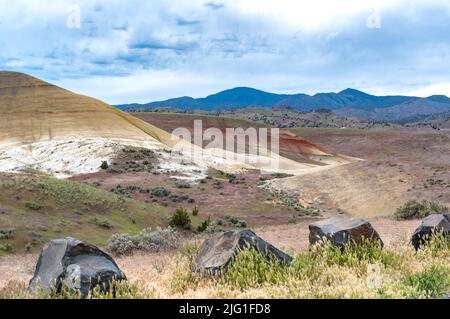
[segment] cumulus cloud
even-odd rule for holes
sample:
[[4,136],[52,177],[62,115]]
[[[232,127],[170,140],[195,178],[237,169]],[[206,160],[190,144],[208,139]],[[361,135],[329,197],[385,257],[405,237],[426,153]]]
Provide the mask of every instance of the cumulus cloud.
[[[314,1],[274,0],[260,0],[186,1],[178,0],[132,1],[104,0],[84,1],[20,0],[13,2],[0,0],[0,69],[16,70],[34,75],[79,92],[103,99],[111,103],[141,102],[184,95],[201,96],[231,87],[244,85],[281,93],[335,91],[348,87],[353,87],[380,94],[415,93],[450,94],[447,77],[450,70],[449,59],[450,4],[445,1],[396,1],[318,0]],[[80,10],[80,28],[69,28],[67,22],[76,4]],[[369,16],[380,13],[380,26],[367,25]]]

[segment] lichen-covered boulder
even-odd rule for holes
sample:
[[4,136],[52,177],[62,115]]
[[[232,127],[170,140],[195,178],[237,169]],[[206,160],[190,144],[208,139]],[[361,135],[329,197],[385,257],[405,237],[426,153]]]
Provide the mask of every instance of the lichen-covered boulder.
[[348,243],[362,244],[365,240],[376,241],[383,245],[383,243],[379,235],[369,222],[362,219],[358,219],[350,217],[339,216],[328,219],[319,221],[309,225],[309,241],[311,245],[322,242],[329,241],[333,246],[340,247]]
[[423,219],[421,224],[414,232],[411,238],[411,242],[416,250],[425,244],[430,238],[433,233],[439,232],[446,236],[450,236],[450,215],[433,214],[433,215],[428,216]]
[[119,281],[126,280],[126,276],[119,268],[115,262],[110,256],[94,246],[72,238],[68,237],[67,238],[51,240],[43,249],[37,263],[34,275],[30,282],[29,286],[31,290],[39,289],[48,293],[55,292],[60,292],[63,286],[69,289],[78,290],[82,296],[87,296],[91,290],[97,287],[104,291],[109,289],[112,281]]
[[210,274],[214,274],[221,270],[226,269],[232,261],[236,254],[247,248],[256,250],[267,258],[274,258],[283,263],[289,264],[292,260],[292,257],[291,257],[262,239],[251,230],[244,230],[240,231],[229,231],[219,234],[217,234],[205,240],[200,250],[194,269],[196,271],[206,272]]

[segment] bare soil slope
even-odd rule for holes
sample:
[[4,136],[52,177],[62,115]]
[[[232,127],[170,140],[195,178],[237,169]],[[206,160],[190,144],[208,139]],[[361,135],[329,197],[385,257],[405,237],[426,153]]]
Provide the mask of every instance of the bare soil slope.
[[[194,129],[194,120],[202,120],[203,131],[212,128],[217,128],[221,130],[224,136],[226,136],[226,128],[241,128],[246,129],[251,128],[270,128],[269,125],[224,117],[199,115],[193,115],[169,113],[137,112],[132,114],[150,124],[159,126],[170,133],[175,129],[180,127],[189,129],[193,135]],[[337,164],[346,163],[353,160],[345,156],[335,153],[292,132],[288,130],[280,130],[280,140],[279,145],[280,151],[280,155],[286,158],[302,163],[317,165]],[[271,139],[270,130],[268,130],[268,146],[271,146],[270,139]],[[204,140],[204,147],[211,141]]]
[[444,131],[414,129],[374,130],[318,129],[296,129],[295,132],[315,142],[340,152],[365,159],[361,162],[357,162],[327,170],[281,180],[277,180],[272,183],[276,187],[290,191],[301,190],[303,200],[314,206],[319,206],[332,212],[338,209],[351,214],[364,217],[377,216],[389,216],[408,199],[429,199],[450,206],[450,132]]
[[62,139],[66,137],[73,137],[75,131],[78,137],[113,138],[131,139],[144,141],[156,140],[165,142],[169,136],[166,132],[135,118],[130,115],[100,101],[92,98],[76,94],[27,75],[13,72],[0,72],[0,144],[11,143],[28,144],[44,140]]

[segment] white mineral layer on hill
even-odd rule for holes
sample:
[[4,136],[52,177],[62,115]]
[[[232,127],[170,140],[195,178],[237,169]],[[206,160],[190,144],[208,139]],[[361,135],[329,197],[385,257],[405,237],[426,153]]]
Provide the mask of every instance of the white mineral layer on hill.
[[116,140],[101,138],[86,138],[80,139],[75,138],[71,139],[42,141],[31,144],[19,146],[0,146],[0,171],[13,172],[18,172],[31,169],[45,172],[60,178],[99,171],[102,161],[106,161],[110,162],[114,156],[122,147],[126,146],[143,147],[154,150],[158,150],[163,149],[163,145],[155,141]]

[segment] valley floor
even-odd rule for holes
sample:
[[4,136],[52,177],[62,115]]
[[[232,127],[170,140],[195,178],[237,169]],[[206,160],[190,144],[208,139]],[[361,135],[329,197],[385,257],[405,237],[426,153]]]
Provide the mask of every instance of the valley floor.
[[372,130],[340,129],[293,129],[295,133],[336,152],[364,159],[364,161],[357,162],[316,173],[274,181],[273,185],[289,192],[300,190],[303,200],[325,212],[332,213],[338,209],[343,212],[356,216],[367,218],[378,216],[391,216],[399,206],[411,199],[426,199],[450,206],[450,131],[446,130],[416,129],[394,129]]

